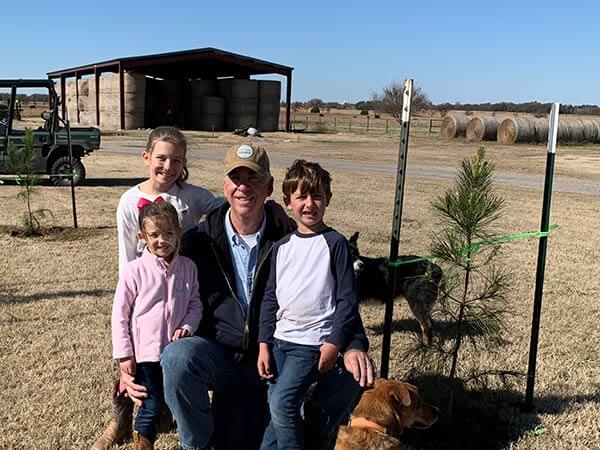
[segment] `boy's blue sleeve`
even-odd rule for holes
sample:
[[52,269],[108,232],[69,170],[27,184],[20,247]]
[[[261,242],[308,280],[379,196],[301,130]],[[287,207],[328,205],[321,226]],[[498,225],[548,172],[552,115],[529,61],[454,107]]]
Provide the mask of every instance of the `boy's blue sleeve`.
[[265,293],[262,300],[260,311],[259,327],[258,342],[272,343],[276,322],[276,314],[279,307],[276,296],[277,280],[276,269],[277,251],[279,246],[276,245],[271,256],[271,265],[270,272],[266,287]]
[[349,344],[355,333],[356,322],[358,319],[358,310],[355,286],[355,280],[351,254],[346,239],[337,232],[334,232],[326,237],[331,253],[331,268],[336,284],[336,290],[335,294],[336,308],[333,320],[332,332],[326,341],[339,346],[343,349]]

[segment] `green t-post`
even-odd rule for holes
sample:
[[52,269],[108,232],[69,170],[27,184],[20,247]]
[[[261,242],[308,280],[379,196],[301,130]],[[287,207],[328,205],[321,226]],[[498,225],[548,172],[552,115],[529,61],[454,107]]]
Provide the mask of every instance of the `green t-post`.
[[543,233],[539,240],[533,312],[530,345],[526,392],[524,410],[529,411],[533,410],[533,400],[535,377],[537,353],[541,315],[544,279],[547,245],[547,234],[549,227],[550,220],[551,198],[553,181],[554,165],[556,151],[558,120],[560,103],[554,103],[551,109],[548,139],[547,158],[541,224],[540,231]]
[[397,171],[393,220],[389,259],[390,265],[388,269],[391,276],[388,277],[389,292],[390,294],[386,300],[384,320],[384,324],[380,370],[380,376],[384,378],[388,378],[389,366],[389,358],[391,346],[391,340],[394,294],[397,281],[396,278],[397,271],[393,265],[397,258],[400,239],[400,235],[402,212],[404,187],[410,124],[410,111],[413,86],[413,79],[407,79],[404,85],[402,113],[401,135]]

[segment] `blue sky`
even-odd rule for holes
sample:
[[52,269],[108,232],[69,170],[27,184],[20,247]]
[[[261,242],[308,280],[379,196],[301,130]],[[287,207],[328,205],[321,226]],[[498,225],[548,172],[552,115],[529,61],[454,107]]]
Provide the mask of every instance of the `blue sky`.
[[46,72],[115,58],[207,47],[213,47],[294,67],[292,99],[301,101],[313,98],[338,102],[365,100],[389,82],[413,77],[435,103],[445,102],[552,101],[574,104],[600,104],[600,2],[592,1],[416,1],[254,1],[112,1],[41,1],[22,0],[1,2],[2,41],[0,64],[0,78],[24,78],[45,77]]

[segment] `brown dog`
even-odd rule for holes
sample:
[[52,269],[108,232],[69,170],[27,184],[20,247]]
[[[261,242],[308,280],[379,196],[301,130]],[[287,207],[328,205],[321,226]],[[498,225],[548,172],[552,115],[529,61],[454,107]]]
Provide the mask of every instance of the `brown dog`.
[[373,388],[365,391],[359,403],[353,411],[349,425],[340,427],[334,450],[393,450],[400,449],[400,441],[395,437],[401,434],[404,428],[428,428],[438,420],[438,412],[436,408],[422,401],[416,387],[410,384],[393,380],[377,379]]

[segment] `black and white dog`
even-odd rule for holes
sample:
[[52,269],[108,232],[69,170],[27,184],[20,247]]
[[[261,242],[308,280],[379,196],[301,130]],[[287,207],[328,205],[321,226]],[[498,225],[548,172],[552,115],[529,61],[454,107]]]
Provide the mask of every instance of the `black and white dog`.
[[[422,341],[426,346],[432,344],[431,311],[444,287],[442,270],[438,265],[426,260],[417,261],[390,267],[388,258],[373,258],[361,256],[358,247],[358,240],[359,232],[355,232],[349,239],[349,246],[352,254],[357,286],[357,297],[359,301],[373,299],[385,302],[389,295],[389,286],[388,281],[392,269],[397,271],[394,298],[401,296],[405,297],[413,314],[421,327]],[[419,258],[419,256],[411,255],[403,255],[398,257],[398,261],[408,261]]]

